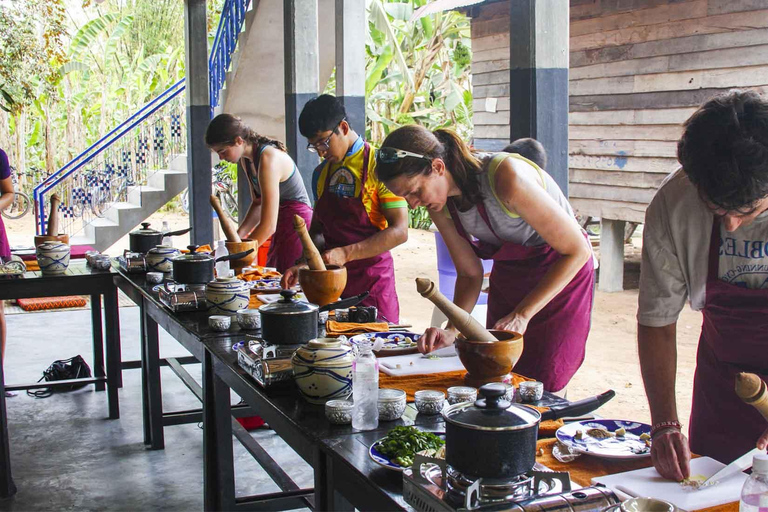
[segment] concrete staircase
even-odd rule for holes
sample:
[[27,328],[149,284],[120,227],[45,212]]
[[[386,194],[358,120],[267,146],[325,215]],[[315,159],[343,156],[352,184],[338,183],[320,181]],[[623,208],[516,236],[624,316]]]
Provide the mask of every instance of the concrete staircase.
[[179,154],[172,158],[168,169],[158,170],[148,176],[147,185],[130,187],[128,191],[126,202],[113,203],[102,218],[94,219],[90,224],[86,225],[83,235],[71,238],[71,245],[89,245],[100,251],[104,251],[132,230],[143,221],[187,188],[188,184],[186,154]]

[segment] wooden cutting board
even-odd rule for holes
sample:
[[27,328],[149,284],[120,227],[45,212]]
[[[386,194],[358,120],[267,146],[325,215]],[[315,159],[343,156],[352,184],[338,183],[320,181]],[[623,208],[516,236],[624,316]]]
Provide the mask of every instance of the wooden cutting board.
[[[690,511],[731,503],[739,500],[741,489],[747,477],[745,473],[730,476],[716,485],[697,490],[684,487],[679,483],[662,478],[654,468],[652,467],[632,471],[593,478],[592,483],[601,483],[613,490],[617,490],[634,497],[651,497],[665,500],[675,505],[679,508]],[[706,478],[714,474],[726,465],[708,457],[701,457],[691,460],[691,476],[701,475]]]

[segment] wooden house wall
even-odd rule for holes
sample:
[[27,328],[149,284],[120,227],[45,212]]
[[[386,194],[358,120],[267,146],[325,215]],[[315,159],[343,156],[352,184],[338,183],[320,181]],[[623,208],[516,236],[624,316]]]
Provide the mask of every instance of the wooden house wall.
[[[636,222],[643,222],[645,208],[665,176],[677,168],[676,142],[681,133],[681,125],[700,103],[718,93],[736,87],[768,92],[768,0],[571,0],[570,4],[569,149],[570,200],[580,214]],[[509,142],[509,2],[495,2],[471,9],[472,27],[475,146],[484,149],[500,149]]]

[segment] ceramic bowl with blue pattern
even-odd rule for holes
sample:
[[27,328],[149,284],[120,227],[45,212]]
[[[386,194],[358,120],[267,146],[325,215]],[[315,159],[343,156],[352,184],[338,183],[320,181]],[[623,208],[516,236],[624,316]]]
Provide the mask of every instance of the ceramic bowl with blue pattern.
[[209,314],[236,315],[238,311],[248,308],[250,297],[250,293],[244,281],[235,278],[221,277],[217,277],[216,280],[208,283],[205,291],[206,299],[209,304]]
[[294,378],[301,394],[308,402],[315,404],[324,404],[329,400],[347,398],[352,392],[352,366],[354,358],[351,347],[334,338],[319,338],[310,341],[295,352],[291,360],[294,373]]
[[651,426],[643,423],[623,420],[603,419],[595,419],[571,423],[559,428],[556,433],[556,438],[574,451],[599,457],[615,459],[636,459],[650,456],[650,436]]
[[62,274],[67,270],[70,259],[70,249],[69,245],[59,242],[54,241],[52,242],[46,242],[41,244],[36,247],[36,255],[39,266],[42,273],[51,275]]

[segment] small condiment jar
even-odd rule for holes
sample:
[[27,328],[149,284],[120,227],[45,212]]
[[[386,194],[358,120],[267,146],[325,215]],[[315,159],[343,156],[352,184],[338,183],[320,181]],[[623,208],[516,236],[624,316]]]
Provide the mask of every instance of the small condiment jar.
[[444,406],[445,398],[445,392],[434,390],[420,390],[415,392],[415,405],[419,413],[429,415],[439,414]]
[[448,389],[448,403],[451,405],[464,402],[474,402],[477,398],[477,388],[466,386],[455,386]]

